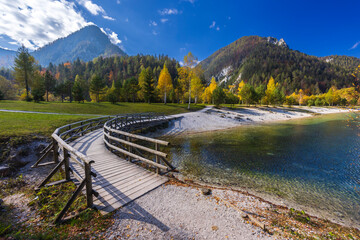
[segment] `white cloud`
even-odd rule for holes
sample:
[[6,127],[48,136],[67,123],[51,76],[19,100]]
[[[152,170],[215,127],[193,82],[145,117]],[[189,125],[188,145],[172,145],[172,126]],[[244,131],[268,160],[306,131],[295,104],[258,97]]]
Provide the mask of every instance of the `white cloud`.
[[219,25],[217,28],[216,26],[216,30],[219,31],[220,29]]
[[154,21],[150,20],[149,26],[157,26],[158,24]]
[[129,19],[127,18],[126,17],[125,22],[129,22]]
[[108,36],[111,42],[116,45],[121,43],[122,41],[118,39],[118,34],[114,33],[116,32],[110,32],[112,33],[108,34]]
[[119,0],[117,0],[117,4],[120,4],[122,2]]
[[74,3],[63,0],[10,0],[0,0],[1,12],[2,15],[0,19],[0,35],[5,35],[12,39],[12,42],[16,41],[18,45],[22,44],[29,49],[33,50],[59,38],[64,37],[84,27],[93,23],[86,21],[79,12],[76,11],[76,6]]
[[159,10],[159,14],[162,15],[175,15],[179,14],[179,11],[176,9],[170,9],[164,8],[166,9]]
[[209,28],[214,28],[216,24],[216,22],[214,20],[211,25],[210,24]]
[[124,40],[127,41],[128,40],[127,36],[124,36]]
[[351,50],[356,49],[360,43],[360,41],[356,42],[350,49]]
[[87,9],[90,13],[94,15],[98,15],[100,13],[105,14],[105,10],[100,6],[91,2],[91,0],[78,0],[79,3]]
[[154,29],[152,32],[152,34],[156,36],[157,34],[158,36],[158,31],[157,33]]
[[169,20],[165,18],[162,18],[160,21],[163,23],[167,22]]
[[115,19],[109,16],[105,15],[103,15],[103,18],[109,20],[114,21]]
[[120,44],[122,41],[118,39],[118,34],[117,34],[109,29],[110,28],[106,28],[106,32],[103,28],[100,28],[101,31],[108,36],[108,37],[111,42],[112,43],[116,45]]

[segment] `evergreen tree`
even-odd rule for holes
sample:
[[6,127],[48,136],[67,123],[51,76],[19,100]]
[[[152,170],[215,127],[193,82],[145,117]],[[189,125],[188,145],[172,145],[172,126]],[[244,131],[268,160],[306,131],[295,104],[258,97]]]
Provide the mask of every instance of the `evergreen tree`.
[[96,102],[99,102],[99,96],[104,93],[104,89],[106,85],[102,78],[101,79],[98,75],[94,74],[91,78],[90,83],[90,92],[94,94],[95,94],[96,98]]
[[146,72],[144,82],[144,98],[146,102],[150,103],[153,101],[155,94],[154,95],[155,90],[154,85],[154,81],[151,69],[149,66],[146,70]]
[[85,92],[84,87],[85,83],[83,79],[78,75],[76,75],[74,84],[72,88],[72,93],[74,100],[79,102],[79,104],[82,100],[84,103],[85,97]]
[[20,86],[25,86],[26,92],[26,97],[28,100],[29,96],[29,91],[32,77],[34,72],[35,66],[35,59],[29,54],[28,49],[27,49],[23,46],[21,46],[18,50],[16,56],[14,60],[14,64],[15,78],[17,82],[18,82]]
[[44,78],[41,76],[39,72],[35,72],[33,75],[33,79],[31,92],[34,100],[36,102],[42,101],[44,100],[43,97],[44,96],[46,91],[44,82]]
[[46,70],[46,72],[44,78],[44,85],[46,93],[46,100],[48,103],[48,96],[49,92],[53,91],[55,88],[56,81],[54,77],[53,77],[49,71],[50,70]]
[[226,96],[225,92],[224,92],[223,88],[219,87],[215,87],[217,88],[213,91],[212,95],[213,97],[214,104],[217,106],[225,102]]
[[242,101],[249,105],[251,103],[256,100],[256,94],[254,89],[252,85],[248,84],[245,84],[241,89],[240,93],[239,94],[241,97]]
[[112,103],[113,104],[114,104],[118,101],[118,97],[116,93],[115,81],[113,80],[111,88],[108,90],[107,95],[108,101]]

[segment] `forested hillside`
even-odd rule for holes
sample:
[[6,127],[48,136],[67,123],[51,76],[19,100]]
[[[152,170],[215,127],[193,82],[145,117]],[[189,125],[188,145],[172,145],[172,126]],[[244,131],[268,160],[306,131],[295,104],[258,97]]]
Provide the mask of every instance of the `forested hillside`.
[[313,94],[327,91],[332,85],[341,88],[350,86],[354,80],[351,74],[360,59],[355,58],[335,56],[332,61],[327,62],[325,59],[320,59],[317,57],[308,55],[295,50],[292,50],[286,46],[279,46],[270,42],[266,38],[255,36],[250,36],[241,38],[227,46],[217,51],[209,57],[201,62],[199,66],[203,68],[206,79],[210,79],[213,75],[219,82],[223,82],[227,85],[240,82],[242,80],[256,86],[265,83],[272,76],[280,85],[284,87],[286,93],[290,93],[298,89],[303,89]]

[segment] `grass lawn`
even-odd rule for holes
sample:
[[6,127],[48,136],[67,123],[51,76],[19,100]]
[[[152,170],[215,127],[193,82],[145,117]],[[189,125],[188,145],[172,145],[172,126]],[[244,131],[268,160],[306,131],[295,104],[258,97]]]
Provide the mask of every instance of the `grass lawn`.
[[[88,102],[84,103],[54,102],[42,102],[38,103],[21,101],[0,101],[0,109],[29,111],[46,112],[81,114],[87,114],[110,115],[129,113],[151,112],[164,113],[167,115],[188,112],[187,108],[187,104],[171,104],[154,103],[150,104],[144,103],[122,103],[112,104],[107,102],[95,103]],[[191,105],[191,111],[201,110],[205,105]]]
[[81,116],[61,115],[39,114],[24,113],[20,113],[0,112],[0,139],[4,137],[24,136],[25,135],[37,134],[46,136],[50,136],[55,129],[61,126],[69,123],[83,120],[89,118],[89,116]]

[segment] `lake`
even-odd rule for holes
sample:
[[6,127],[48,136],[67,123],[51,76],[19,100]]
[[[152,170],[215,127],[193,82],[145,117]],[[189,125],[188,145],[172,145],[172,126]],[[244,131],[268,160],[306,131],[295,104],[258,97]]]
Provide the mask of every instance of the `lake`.
[[174,164],[184,173],[192,178],[212,183],[235,187],[240,187],[278,197],[301,205],[333,214],[340,218],[350,219],[356,222],[360,222],[360,166],[359,155],[360,139],[359,132],[354,122],[349,122],[349,114],[330,114],[304,119],[286,121],[268,124],[245,126],[219,131],[184,135],[168,138],[172,145],[169,151],[170,156]]

